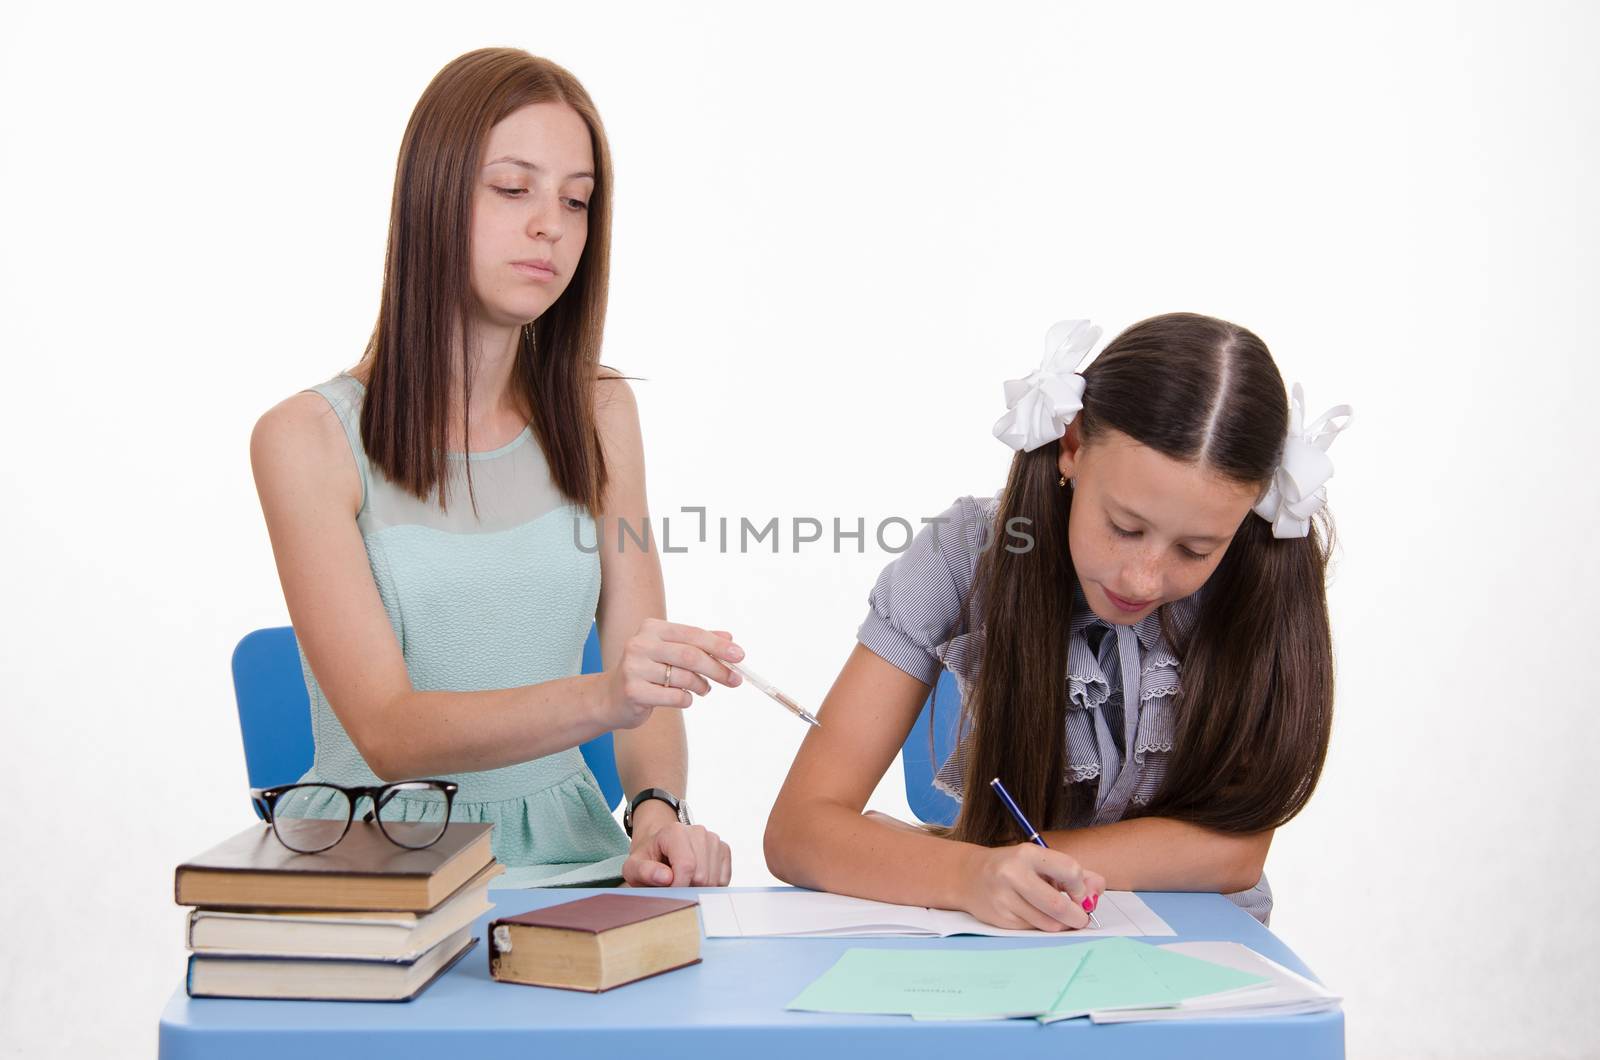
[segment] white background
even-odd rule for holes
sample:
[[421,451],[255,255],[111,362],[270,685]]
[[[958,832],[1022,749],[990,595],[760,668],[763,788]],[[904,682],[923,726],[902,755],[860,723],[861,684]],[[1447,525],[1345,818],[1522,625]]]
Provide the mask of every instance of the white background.
[[[1334,449],[1341,550],[1331,585],[1340,678],[1335,738],[1321,789],[1272,849],[1276,931],[1346,997],[1352,1057],[1580,1056],[1598,1054],[1596,737],[1594,402],[1600,16],[1587,4],[836,6],[820,4],[622,7],[521,2],[490,6],[8,5],[0,21],[0,347],[5,354],[0,476],[4,810],[0,812],[0,1050],[15,1056],[152,1055],[160,1009],[181,980],[183,912],[172,903],[172,867],[249,822],[227,657],[244,631],[287,621],[247,463],[247,435],[262,410],[356,362],[376,312],[394,155],[412,103],[439,66],[471,47],[509,43],[557,59],[584,80],[608,124],[618,176],[608,360],[639,381],[654,511],[705,504],[713,517],[917,518],[1000,486],[1010,453],[990,437],[1004,380],[1034,368],[1051,321],[1087,314],[1114,332],[1148,314],[1186,308],[1231,318],[1259,332],[1316,409],[1349,400],[1358,418]],[[665,560],[671,616],[734,631],[759,669],[806,703],[819,703],[847,653],[884,551],[789,550],[779,555],[695,551]],[[720,691],[692,710],[693,804],[734,847],[736,884],[765,884],[760,832],[802,727],[752,691]],[[872,805],[905,813],[897,769]]]

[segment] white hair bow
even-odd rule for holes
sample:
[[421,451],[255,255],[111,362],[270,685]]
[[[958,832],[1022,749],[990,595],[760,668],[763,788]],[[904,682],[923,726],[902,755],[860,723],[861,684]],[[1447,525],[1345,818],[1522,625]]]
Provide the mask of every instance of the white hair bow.
[[1099,339],[1102,329],[1086,320],[1065,320],[1054,325],[1047,331],[1045,356],[1039,368],[1023,379],[1009,380],[1003,383],[1008,411],[993,427],[994,436],[1015,450],[1031,451],[1062,436],[1082,406],[1085,380],[1075,371]]
[[1334,474],[1333,464],[1326,451],[1340,432],[1354,419],[1351,405],[1335,406],[1310,423],[1305,423],[1305,408],[1302,386],[1296,382],[1292,390],[1289,428],[1279,464],[1265,494],[1252,510],[1270,523],[1275,538],[1302,538],[1308,535],[1312,518],[1326,503],[1326,483]]

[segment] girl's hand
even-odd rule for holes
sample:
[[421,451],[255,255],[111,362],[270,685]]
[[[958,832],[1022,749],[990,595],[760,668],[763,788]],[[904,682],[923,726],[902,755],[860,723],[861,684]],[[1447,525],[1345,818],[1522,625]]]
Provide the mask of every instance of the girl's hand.
[[963,908],[978,919],[998,927],[1050,931],[1083,928],[1089,924],[1089,914],[1082,908],[1082,900],[1091,893],[1097,897],[1105,891],[1104,877],[1085,870],[1068,854],[1029,843],[1011,846],[981,849],[966,871]]
[[696,694],[703,696],[710,691],[709,680],[733,688],[743,680],[723,664],[723,660],[737,662],[745,656],[743,650],[731,641],[731,633],[708,630],[648,617],[634,636],[628,640],[619,664],[607,675],[604,709],[607,729],[631,729],[643,724],[656,707],[687,708]]

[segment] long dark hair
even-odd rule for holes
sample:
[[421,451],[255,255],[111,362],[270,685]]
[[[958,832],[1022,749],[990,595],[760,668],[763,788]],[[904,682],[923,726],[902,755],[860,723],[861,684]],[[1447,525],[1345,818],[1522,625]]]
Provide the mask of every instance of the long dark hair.
[[[608,478],[595,426],[594,398],[607,297],[612,186],[610,153],[602,124],[590,97],[572,74],[552,62],[512,48],[492,48],[465,53],[444,67],[424,90],[405,129],[397,163],[379,317],[363,359],[371,365],[360,429],[369,459],[396,483],[423,500],[437,484],[441,508],[446,506],[450,352],[456,347],[464,437],[469,396],[470,221],[483,144],[491,127],[519,108],[533,103],[567,103],[588,124],[594,159],[594,190],[588,201],[588,239],[568,288],[520,337],[512,383],[543,449],[555,484],[565,495],[596,513]],[[471,496],[471,462],[466,463],[467,485]]]
[[[1130,806],[1129,815],[1169,816],[1227,832],[1246,833],[1279,826],[1300,811],[1317,783],[1326,753],[1333,702],[1333,663],[1324,582],[1332,526],[1324,520],[1303,539],[1276,539],[1266,520],[1248,514],[1203,590],[1198,616],[1187,629],[1174,628],[1163,607],[1162,626],[1182,662],[1174,736],[1163,783],[1147,806]],[[991,845],[1016,839],[1015,823],[986,789],[990,777],[1002,775],[1029,819],[1053,827],[1084,825],[1093,816],[1094,782],[1064,781],[1067,639],[1077,578],[1067,544],[1072,490],[1060,488],[1056,445],[1015,456],[994,525],[1004,528],[1012,518],[1028,518],[1035,546],[1023,553],[990,547],[980,559],[968,620],[983,629],[980,665],[964,708],[970,730],[962,810],[951,834],[958,839]],[[1112,429],[1175,460],[1198,462],[1234,481],[1264,487],[1276,467],[1289,419],[1284,383],[1264,343],[1248,330],[1215,318],[1181,312],[1147,319],[1127,329],[1085,370],[1084,406],[1076,420],[1083,444]]]

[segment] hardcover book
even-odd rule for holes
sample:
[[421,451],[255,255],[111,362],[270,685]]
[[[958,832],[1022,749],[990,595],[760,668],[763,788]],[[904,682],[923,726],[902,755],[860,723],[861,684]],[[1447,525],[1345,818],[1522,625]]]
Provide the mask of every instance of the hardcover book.
[[599,992],[699,962],[701,937],[697,901],[607,893],[492,921],[489,927],[490,976],[505,982]]
[[[422,850],[407,849],[392,842],[373,824],[354,821],[344,839],[329,849],[315,854],[294,853],[278,841],[267,823],[257,824],[179,866],[175,874],[176,903],[210,908],[350,910],[429,912],[457,892],[493,862],[490,823],[451,822],[437,842]],[[326,828],[327,821],[280,821],[279,828]],[[406,830],[407,823],[387,824],[389,831]]]
[[186,985],[190,997],[301,1000],[410,1001],[450,968],[477,942],[468,926],[452,934],[408,964],[377,960],[270,958],[243,955],[227,956],[191,955]]
[[497,862],[484,869],[458,892],[430,913],[345,910],[194,909],[188,917],[188,947],[200,956],[250,955],[259,957],[360,958],[407,963],[494,908],[487,896],[489,881],[504,869]]

